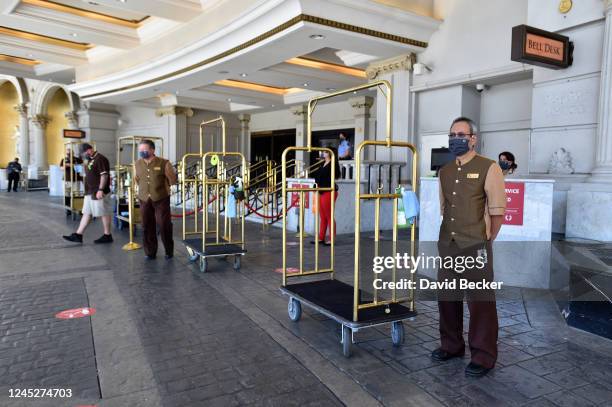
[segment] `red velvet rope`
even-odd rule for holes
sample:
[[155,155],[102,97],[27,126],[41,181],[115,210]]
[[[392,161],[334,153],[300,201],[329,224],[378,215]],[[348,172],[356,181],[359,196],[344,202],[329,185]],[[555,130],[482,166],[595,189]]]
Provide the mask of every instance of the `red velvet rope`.
[[[186,217],[195,214],[196,211],[194,210],[195,211],[190,211],[185,213],[185,215]],[[178,218],[183,217],[183,214],[171,214],[171,218],[172,217]],[[209,205],[214,202],[217,198],[215,195],[208,203],[208,205]],[[203,209],[203,207],[200,207],[198,210],[200,213]]]

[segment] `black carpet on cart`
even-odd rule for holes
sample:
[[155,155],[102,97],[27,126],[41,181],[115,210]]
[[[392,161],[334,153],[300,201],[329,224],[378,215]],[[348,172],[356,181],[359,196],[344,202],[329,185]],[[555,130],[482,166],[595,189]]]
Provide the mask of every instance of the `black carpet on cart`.
[[[229,255],[247,253],[240,245],[232,244],[226,244],[206,246],[206,249],[204,253],[201,253],[205,256],[218,255]],[[199,253],[203,252],[202,251],[202,238],[192,238],[184,240],[184,244]],[[216,238],[207,238],[206,241],[207,244],[211,244],[216,242]],[[220,240],[220,243],[226,241],[224,240]]]
[[[350,285],[337,280],[326,280],[286,285],[285,290],[334,314],[342,319],[351,322],[353,319],[353,294],[354,287]],[[416,312],[408,310],[410,309],[400,304],[389,304],[390,313],[385,313],[387,306],[382,306],[364,309],[359,311],[357,322],[365,324],[390,322],[415,316]],[[361,295],[365,298],[370,295],[360,290]],[[362,300],[360,303],[372,302]]]

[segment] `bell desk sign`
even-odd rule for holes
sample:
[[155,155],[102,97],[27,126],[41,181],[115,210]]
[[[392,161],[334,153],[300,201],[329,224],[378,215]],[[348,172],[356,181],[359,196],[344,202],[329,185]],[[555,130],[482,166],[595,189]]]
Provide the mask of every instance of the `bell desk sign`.
[[514,225],[523,226],[524,201],[524,183],[514,182],[505,182],[506,206],[503,225]]
[[542,30],[525,25],[513,26],[512,33],[511,60],[518,62],[554,69],[566,68],[572,64],[573,43],[569,41],[569,37],[555,33]]

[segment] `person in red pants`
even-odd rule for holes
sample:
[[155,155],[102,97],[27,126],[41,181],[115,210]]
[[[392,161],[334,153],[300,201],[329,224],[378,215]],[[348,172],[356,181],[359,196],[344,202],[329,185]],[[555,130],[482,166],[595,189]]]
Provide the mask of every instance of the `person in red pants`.
[[[331,222],[334,222],[334,234],[336,230],[334,216],[331,209],[333,195],[334,203],[338,196],[338,185],[335,183],[335,191],[328,191],[319,193],[319,213],[320,219],[319,240],[325,245],[330,245],[331,235]],[[323,165],[312,174],[319,188],[327,188],[331,187],[332,171],[332,165],[335,165],[335,178],[340,178],[340,168],[338,160],[338,155],[336,149],[332,147],[333,155],[333,164],[331,154],[326,151],[322,153]],[[329,240],[325,240],[328,227],[330,231],[329,236]],[[311,243],[315,243],[313,240]]]

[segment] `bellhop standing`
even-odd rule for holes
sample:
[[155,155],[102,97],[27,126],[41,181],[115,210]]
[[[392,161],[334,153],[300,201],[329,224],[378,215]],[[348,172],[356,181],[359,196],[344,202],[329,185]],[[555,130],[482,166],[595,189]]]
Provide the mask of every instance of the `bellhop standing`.
[[[494,161],[479,155],[474,150],[477,140],[477,127],[470,118],[460,117],[453,121],[449,136],[449,149],[457,158],[444,166],[439,172],[441,210],[443,218],[439,234],[438,251],[442,258],[450,257],[479,258],[485,263],[467,269],[461,273],[449,268],[439,268],[438,281],[452,281],[460,278],[472,281],[493,281],[493,263],[492,242],[496,237],[501,227],[506,204],[503,174],[498,164]],[[463,297],[466,296],[470,317],[470,322],[468,338],[471,360],[465,371],[467,376],[483,376],[494,367],[497,357],[498,322],[494,291],[490,289],[478,290],[438,290],[438,298],[441,347],[433,351],[431,357],[437,361],[445,361],[455,357],[462,357],[465,352],[463,333]]]
[[147,259],[155,259],[158,246],[156,225],[159,229],[161,238],[164,245],[166,260],[173,257],[174,244],[172,234],[172,227],[170,205],[170,186],[177,183],[177,175],[169,161],[155,155],[155,144],[150,140],[144,140],[139,143],[139,159],[135,164],[135,179],[138,185],[138,196],[140,203],[140,211],[143,229],[143,245],[145,253]]

